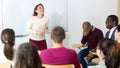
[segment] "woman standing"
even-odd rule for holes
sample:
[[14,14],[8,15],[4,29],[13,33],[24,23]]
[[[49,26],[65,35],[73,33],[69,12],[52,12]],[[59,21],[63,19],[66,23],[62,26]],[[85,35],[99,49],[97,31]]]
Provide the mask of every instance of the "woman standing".
[[30,42],[36,46],[38,50],[42,50],[47,49],[47,46],[45,38],[45,31],[48,30],[48,25],[49,19],[45,16],[44,15],[44,6],[41,4],[39,4],[35,6],[34,10],[33,15],[27,24],[27,31],[31,34],[30,37],[29,42]]

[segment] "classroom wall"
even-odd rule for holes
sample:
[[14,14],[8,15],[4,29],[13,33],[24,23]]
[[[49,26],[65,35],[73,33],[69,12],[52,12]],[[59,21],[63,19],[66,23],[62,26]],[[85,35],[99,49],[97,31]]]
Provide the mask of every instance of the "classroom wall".
[[2,8],[1,7],[2,3],[1,2],[3,1],[0,0],[0,33],[2,29],[2,16],[1,18],[2,14],[1,10]]
[[[82,23],[85,21],[90,21],[92,25],[93,24],[96,27],[101,29],[103,31],[104,35],[107,30],[105,26],[105,21],[107,16],[111,14],[119,15],[118,14],[118,0],[68,0],[68,30],[69,28],[68,33],[70,38],[69,43],[70,48],[72,43],[73,44],[79,43],[81,42],[82,34]],[[78,49],[75,50],[79,51]]]
[[[90,21],[91,23],[92,24],[97,27],[101,29],[102,31],[103,29],[104,35],[107,30],[105,26],[105,21],[107,16],[111,14],[119,15],[118,14],[118,0],[68,0],[68,32],[66,32],[67,35],[65,40],[64,41],[64,45],[67,47],[73,48],[71,46],[71,44],[76,44],[81,42],[82,34],[82,23],[85,21]],[[48,47],[51,47],[52,46],[49,36],[51,35],[47,34],[46,35]],[[2,26],[1,23],[2,23],[1,16],[1,10],[0,12],[0,31]],[[20,43],[23,39],[24,38],[19,38],[20,42],[19,40]],[[80,50],[76,49],[74,49],[78,52]],[[1,0],[0,1],[0,6],[1,4]],[[1,9],[1,5],[0,8]]]
[[[119,8],[118,6],[118,11],[119,21],[120,19],[120,0],[118,0],[118,4]],[[120,22],[119,23],[120,25]]]
[[[0,33],[2,29],[2,16],[1,18],[2,14],[1,16],[1,10],[0,13]],[[0,1],[0,11],[1,9],[1,0]],[[1,46],[1,42],[0,40],[0,44]]]

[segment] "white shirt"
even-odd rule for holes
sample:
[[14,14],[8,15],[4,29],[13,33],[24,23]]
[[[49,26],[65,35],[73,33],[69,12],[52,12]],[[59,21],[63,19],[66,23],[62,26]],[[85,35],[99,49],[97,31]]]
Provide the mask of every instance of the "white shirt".
[[45,38],[45,34],[41,35],[37,35],[36,32],[38,30],[44,33],[45,33],[46,28],[45,30],[44,25],[47,25],[48,27],[48,21],[49,21],[47,17],[45,16],[44,16],[41,18],[35,17],[37,16],[32,16],[28,22],[27,25],[27,30],[30,34],[30,38],[33,40],[38,40],[38,41],[46,39]]
[[110,39],[113,33],[116,28],[116,26],[114,27],[111,29],[110,30],[109,37]]
[[88,66],[88,68],[107,68],[105,64],[105,61],[100,61],[98,65],[94,66]]

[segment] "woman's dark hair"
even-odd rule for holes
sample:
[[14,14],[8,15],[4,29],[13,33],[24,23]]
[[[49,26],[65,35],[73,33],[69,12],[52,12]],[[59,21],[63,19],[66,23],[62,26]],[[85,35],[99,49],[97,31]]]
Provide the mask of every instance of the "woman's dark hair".
[[7,28],[8,29],[4,29],[1,34],[1,38],[2,44],[3,42],[5,46],[4,47],[4,53],[7,59],[12,60],[14,55],[14,51],[13,47],[15,43],[15,31],[14,33],[13,29]]
[[16,60],[15,67],[13,68],[45,68],[43,67],[42,66],[42,62],[37,51],[37,48],[33,45],[30,43],[26,42],[26,43],[21,44],[19,48],[18,49],[16,56]]
[[[37,16],[37,15],[36,11],[38,6],[42,6],[43,10],[44,8],[43,4],[39,3],[41,4],[36,5],[33,12],[33,16]],[[43,15],[44,17],[44,14]]]
[[117,25],[116,31],[117,30],[119,33],[120,31],[120,25]]
[[101,51],[102,50],[103,53],[105,57],[104,60],[105,58],[105,63],[107,67],[108,68],[119,68],[120,61],[119,56],[120,54],[119,53],[120,51],[117,45],[116,46],[116,42],[113,40],[108,39],[104,38],[98,43],[97,49],[98,47]]

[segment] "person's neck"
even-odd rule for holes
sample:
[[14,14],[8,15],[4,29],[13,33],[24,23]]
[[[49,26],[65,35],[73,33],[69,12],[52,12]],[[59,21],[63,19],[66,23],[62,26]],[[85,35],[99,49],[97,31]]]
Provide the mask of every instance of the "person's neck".
[[62,43],[53,43],[53,48],[58,48],[63,47]]
[[44,16],[42,15],[37,15],[38,18],[42,18]]

